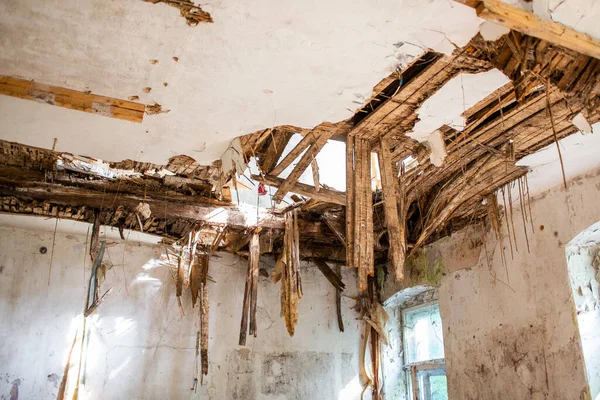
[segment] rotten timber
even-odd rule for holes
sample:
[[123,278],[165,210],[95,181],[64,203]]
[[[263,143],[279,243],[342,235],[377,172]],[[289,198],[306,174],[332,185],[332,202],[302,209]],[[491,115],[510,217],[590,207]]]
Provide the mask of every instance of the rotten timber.
[[[346,204],[345,193],[331,189],[321,188],[318,190],[313,186],[297,182],[289,188],[289,191],[314,199],[330,203],[344,205]],[[274,187],[280,187],[285,183],[284,179],[269,175],[264,176],[258,175],[252,175],[252,179]]]
[[143,120],[145,109],[145,105],[125,100],[117,99],[74,90],[6,76],[0,76],[0,94],[38,102],[62,107],[74,110],[82,111],[108,117],[139,123]]
[[543,19],[532,13],[510,5],[500,0],[481,0],[476,8],[477,15],[481,18],[540,39],[548,41],[557,45],[565,47],[594,58],[600,59],[600,41],[584,33],[579,32],[555,21]]
[[243,304],[242,307],[242,315],[239,341],[239,345],[246,346],[246,338],[247,334],[256,337],[257,333],[256,326],[256,312],[257,292],[260,251],[259,238],[259,233],[255,230],[250,240],[250,256],[248,260],[248,268],[246,278]]
[[[399,187],[398,172],[391,155],[389,140],[383,136],[380,138],[379,157],[379,162],[382,182],[382,186],[385,216],[390,246],[390,258],[392,262],[392,269],[394,272],[396,281],[404,281],[404,264],[406,253],[406,247],[405,220],[400,220],[399,216],[404,214],[403,210],[404,206],[404,198],[403,193],[399,198],[400,192]],[[400,211],[398,207],[399,202],[401,206]]]

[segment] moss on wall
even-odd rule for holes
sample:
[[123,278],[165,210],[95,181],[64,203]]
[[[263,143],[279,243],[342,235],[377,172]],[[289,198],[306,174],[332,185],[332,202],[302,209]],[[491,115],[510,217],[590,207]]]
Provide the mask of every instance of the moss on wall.
[[439,256],[432,261],[430,260],[430,256],[427,251],[420,250],[406,259],[406,267],[410,275],[411,281],[415,284],[423,284],[431,286],[439,286],[442,278],[445,274],[446,270],[443,264],[442,258]]

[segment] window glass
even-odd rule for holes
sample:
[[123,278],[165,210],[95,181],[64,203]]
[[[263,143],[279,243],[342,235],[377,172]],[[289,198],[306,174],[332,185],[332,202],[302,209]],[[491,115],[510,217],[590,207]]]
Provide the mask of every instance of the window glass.
[[414,309],[410,309],[404,312],[404,332],[406,355],[406,363],[413,363],[444,358],[443,333],[438,303]]

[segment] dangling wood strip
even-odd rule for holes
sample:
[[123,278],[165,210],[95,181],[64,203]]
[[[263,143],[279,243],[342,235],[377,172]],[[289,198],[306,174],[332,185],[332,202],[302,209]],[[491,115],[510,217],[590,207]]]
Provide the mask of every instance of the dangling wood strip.
[[396,281],[400,282],[404,280],[404,264],[406,253],[406,248],[403,235],[401,231],[398,208],[399,190],[398,174],[391,156],[389,141],[384,135],[380,139],[379,166],[381,174],[383,199],[384,203],[385,220],[387,228],[390,249],[389,252],[389,258],[392,262],[392,268],[394,272]]
[[178,298],[181,297],[183,291],[184,273],[183,263],[185,251],[183,246],[182,245],[178,259],[178,263],[176,277],[176,295]]
[[342,290],[346,287],[339,277],[339,275],[334,272],[327,264],[324,260],[320,259],[313,259],[314,263],[326,278],[332,285],[336,290]]
[[248,327],[248,315],[250,298],[251,294],[252,278],[252,270],[250,260],[249,263],[246,276],[245,286],[244,297],[242,308],[242,316],[240,329],[239,344],[241,346],[246,346],[246,338]]
[[[341,302],[341,290],[338,288],[336,288],[336,293],[335,297],[336,305],[336,310],[338,326],[340,332],[344,332],[344,326],[342,317]],[[340,264],[336,264],[336,274],[343,286],[343,284],[341,272],[341,266]]]
[[356,267],[354,260],[354,233],[355,225],[354,221],[355,211],[354,180],[355,173],[354,170],[354,136],[348,135],[346,139],[346,263],[349,268]]
[[514,223],[513,212],[512,191],[510,183],[509,182],[507,191],[508,193],[509,210],[510,216],[510,220],[512,231],[514,241],[515,249],[518,253],[518,245],[516,237],[516,232]]
[[207,375],[209,367],[208,358],[209,325],[209,304],[207,280],[209,265],[209,257],[207,253],[203,253],[198,256],[200,267],[200,311],[201,333],[200,331],[201,339],[200,347],[201,369],[203,375]]
[[320,188],[319,169],[316,158],[313,158],[312,162],[311,163],[311,167],[313,179],[314,186],[316,192],[319,192]]
[[532,232],[535,232],[533,222],[533,217],[531,209],[531,205],[530,190],[528,184],[528,179],[527,175],[524,175],[524,180],[527,191],[527,201],[529,210],[529,214]]
[[190,268],[189,279],[190,289],[192,297],[192,307],[194,308],[200,292],[201,288],[201,270],[202,254],[196,257],[196,249],[198,238],[199,231],[194,234],[194,241],[192,247],[192,253],[190,263]]
[[373,225],[373,195],[371,175],[371,149],[366,141],[365,152],[365,160],[364,164],[366,169],[364,177],[365,181],[365,197],[366,229],[366,239],[367,271],[369,276],[374,276],[374,243],[373,234],[374,230]]
[[482,236],[482,240],[484,245],[484,249],[486,261],[488,268],[489,269],[491,273],[491,266],[488,253],[486,236],[485,227],[485,222],[482,218],[481,223],[483,227]]
[[286,227],[284,235],[284,244],[283,251],[276,265],[276,269],[280,270],[282,275],[280,288],[281,304],[281,313],[285,318],[286,327],[290,336],[294,336],[295,326],[298,320],[298,309],[299,301],[302,296],[302,291],[301,280],[299,272],[299,236],[297,210],[294,210],[286,214]]
[[551,123],[553,133],[554,141],[556,145],[559,157],[564,187],[566,189],[568,189],[562,154],[558,141],[558,137],[553,116],[549,98],[548,92],[550,85],[550,79],[548,76],[546,86],[546,107]]
[[249,314],[250,314],[249,335],[256,337],[257,333],[256,317],[257,301],[257,289],[259,268],[260,250],[260,240],[259,233],[255,231],[252,235],[249,247],[249,261],[251,272],[251,290]]
[[507,229],[507,234],[509,241],[510,248],[511,254],[511,259],[514,260],[514,254],[513,250],[511,234],[509,221],[508,220],[508,214],[506,198],[505,193],[505,188],[504,185],[501,189],[503,201],[504,208],[503,212],[504,214],[504,218]]
[[100,221],[100,213],[97,209],[94,212],[94,219],[92,228],[92,232],[89,251],[90,257],[93,262],[98,250],[99,242],[99,232],[101,224]]
[[497,193],[491,193],[486,196],[487,211],[488,219],[492,228],[495,232],[497,240],[499,241],[500,247],[500,251],[501,259],[504,266],[505,263],[505,258],[504,251],[503,240],[500,222],[499,208],[498,206]]
[[379,391],[380,391],[379,374],[380,376],[380,340],[379,335],[375,329],[371,327],[371,356],[373,376],[373,400],[379,400],[381,399]]
[[530,249],[527,231],[527,227],[525,215],[525,210],[523,202],[523,193],[521,185],[521,178],[517,179],[517,184],[519,188],[519,197],[520,205],[522,216],[523,227],[525,236],[528,253],[530,253]]

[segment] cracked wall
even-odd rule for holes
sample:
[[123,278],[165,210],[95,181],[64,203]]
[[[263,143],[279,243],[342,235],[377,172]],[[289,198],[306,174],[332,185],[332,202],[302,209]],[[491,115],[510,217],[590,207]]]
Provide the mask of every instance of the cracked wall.
[[[299,320],[294,337],[289,337],[279,311],[279,285],[262,276],[259,281],[257,314],[258,338],[249,338],[247,347],[237,346],[247,263],[229,254],[219,253],[211,258],[209,274],[217,283],[210,283],[209,373],[195,394],[191,389],[194,379],[196,335],[199,319],[197,310],[192,310],[189,291],[184,291],[185,316],[181,314],[175,296],[175,286],[168,270],[155,261],[159,245],[143,244],[131,240],[126,243],[109,233],[106,259],[114,266],[107,270],[100,294],[112,287],[110,293],[87,322],[89,340],[82,368],[79,395],[86,398],[127,399],[151,398],[272,399],[320,399],[323,392],[330,398],[357,399],[361,389],[357,384],[359,338],[362,330],[350,298],[342,297],[345,333],[338,332],[335,310],[334,289],[317,268],[304,262],[301,269],[304,293],[299,310]],[[90,266],[89,257],[83,269],[86,237],[72,233],[57,233],[49,285],[48,280],[53,238],[52,231],[16,229],[2,225],[0,221],[0,338],[0,398],[9,398],[16,391],[21,399],[55,399],[76,330],[82,328],[77,317],[82,309]],[[347,296],[356,296],[354,271],[344,269]],[[75,370],[77,356],[73,355],[71,368]],[[270,263],[261,263],[261,268],[271,269]],[[45,254],[39,252],[41,246],[48,248]]]

